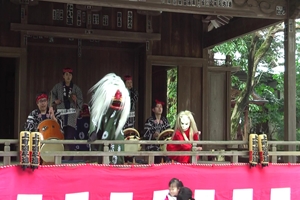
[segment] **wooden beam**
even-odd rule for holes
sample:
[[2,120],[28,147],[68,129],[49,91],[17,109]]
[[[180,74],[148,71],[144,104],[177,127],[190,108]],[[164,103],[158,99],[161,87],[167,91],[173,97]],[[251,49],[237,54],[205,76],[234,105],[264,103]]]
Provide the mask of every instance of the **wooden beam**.
[[[277,7],[284,8],[286,4],[285,0],[269,0],[265,0],[263,4],[254,5],[250,3],[244,3],[247,1],[242,1],[242,3],[233,0],[232,4],[226,6],[220,5],[214,5],[210,6],[202,5],[202,2],[198,1],[191,3],[192,1],[177,0],[175,4],[170,3],[166,0],[165,1],[159,0],[136,1],[128,0],[68,0],[39,0],[44,1],[62,3],[66,3],[86,5],[97,6],[110,7],[131,9],[135,9],[156,11],[160,11],[182,13],[198,14],[207,15],[220,15],[240,17],[266,18],[275,19],[284,19],[284,15],[276,13],[278,11]],[[184,1],[185,2],[190,5],[184,5]]]
[[87,29],[81,28],[61,27],[51,26],[37,25],[23,24],[11,23],[11,31],[24,31],[27,35],[47,36],[51,37],[70,38],[82,39],[93,40],[118,41],[131,42],[145,42],[151,40],[161,40],[161,35],[157,33],[144,33],[140,32],[118,31],[103,30]]
[[152,66],[153,65],[172,66],[182,66],[199,67],[203,67],[203,63],[207,63],[207,59],[200,58],[184,57],[163,56],[148,55],[147,58],[147,60],[151,61]]
[[222,72],[227,71],[227,72],[229,71],[233,72],[234,71],[240,71],[240,67],[235,67],[219,66],[208,66],[208,71],[212,71],[216,72],[218,71]]
[[26,48],[14,47],[0,47],[0,57],[18,58],[22,55],[26,53]]
[[278,23],[282,21],[282,20],[270,19],[266,19],[244,18],[238,18],[233,20],[228,24],[217,29],[215,29],[209,32],[205,32],[203,37],[205,38],[203,40],[204,44],[204,48],[210,48],[217,45],[241,36],[249,33]]

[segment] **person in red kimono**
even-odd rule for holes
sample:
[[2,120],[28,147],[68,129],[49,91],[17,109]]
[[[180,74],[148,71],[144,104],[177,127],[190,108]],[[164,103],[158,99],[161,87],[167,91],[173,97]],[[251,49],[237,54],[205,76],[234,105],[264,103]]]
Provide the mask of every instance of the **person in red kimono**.
[[[182,111],[178,114],[176,122],[175,130],[172,137],[172,141],[198,141],[201,133],[202,132],[198,131],[197,126],[194,120],[194,118],[191,112],[187,110],[186,111]],[[192,144],[168,144],[167,147],[167,151],[192,151]],[[173,160],[180,163],[189,163],[191,162],[190,158],[192,157],[188,155],[184,155],[182,156],[169,156],[171,160]],[[202,150],[202,147],[197,147],[198,151]]]

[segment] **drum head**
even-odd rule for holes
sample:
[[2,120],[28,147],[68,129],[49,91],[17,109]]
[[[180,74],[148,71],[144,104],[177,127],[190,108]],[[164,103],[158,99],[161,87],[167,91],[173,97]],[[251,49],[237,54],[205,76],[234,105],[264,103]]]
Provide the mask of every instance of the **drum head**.
[[124,129],[123,131],[125,138],[128,136],[135,135],[139,137],[140,137],[140,135],[138,131],[136,129],[132,128],[126,128],[128,129]]
[[[133,152],[135,152],[140,151],[141,147],[141,145],[139,144],[124,144],[124,151]],[[124,139],[126,140],[135,141],[137,141],[141,139],[137,136],[130,135],[132,136],[128,136]]]
[[167,138],[172,137],[172,136],[174,132],[174,130],[172,129],[167,129],[165,130],[159,134],[159,137],[158,135],[157,140],[165,140]]
[[63,144],[43,144],[40,151],[41,153],[41,157],[43,161],[48,162],[54,162],[54,156],[49,156],[43,155],[43,152],[48,151],[64,151],[64,147]]

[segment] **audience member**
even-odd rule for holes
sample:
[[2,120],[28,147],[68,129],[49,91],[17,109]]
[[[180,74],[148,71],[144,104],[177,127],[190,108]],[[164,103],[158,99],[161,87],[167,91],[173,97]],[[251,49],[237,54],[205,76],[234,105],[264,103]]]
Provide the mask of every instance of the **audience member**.
[[172,178],[169,183],[169,192],[166,197],[165,200],[171,200],[175,199],[180,200],[194,200],[192,192],[190,188],[186,187],[185,188],[183,184],[179,179],[175,178]]

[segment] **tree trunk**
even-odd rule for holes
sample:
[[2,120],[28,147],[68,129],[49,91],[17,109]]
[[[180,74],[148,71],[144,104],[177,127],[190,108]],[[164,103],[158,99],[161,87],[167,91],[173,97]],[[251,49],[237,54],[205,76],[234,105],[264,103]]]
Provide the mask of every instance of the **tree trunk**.
[[[255,75],[259,63],[264,56],[267,51],[268,51],[273,40],[274,35],[278,30],[278,26],[274,26],[270,27],[266,38],[259,48],[257,50],[257,44],[259,40],[260,36],[258,32],[257,32],[253,34],[251,43],[249,48],[248,63],[248,71],[247,69],[248,74],[245,88],[242,91],[238,97],[237,97],[235,106],[234,107],[231,116],[231,140],[235,139],[237,131],[239,124],[239,122],[244,111],[249,102],[249,98],[252,93],[254,88],[256,84]],[[243,138],[248,139],[248,138],[243,137]]]

